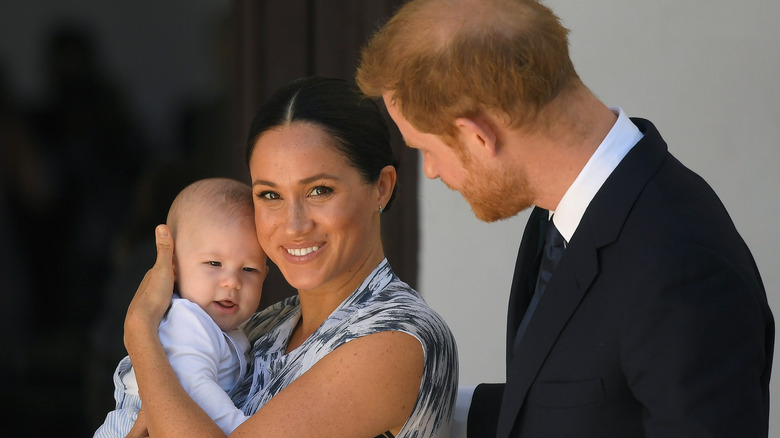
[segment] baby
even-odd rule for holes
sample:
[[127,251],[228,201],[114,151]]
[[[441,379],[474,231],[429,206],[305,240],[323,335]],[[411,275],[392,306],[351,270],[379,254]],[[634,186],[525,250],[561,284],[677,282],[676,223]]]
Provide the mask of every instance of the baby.
[[[246,355],[250,344],[239,327],[258,309],[263,283],[268,271],[265,254],[258,243],[253,216],[252,192],[249,186],[230,179],[212,178],[195,182],[180,192],[170,207],[167,222],[174,239],[174,267],[176,288],[171,305],[159,327],[160,340],[173,368],[183,387],[227,435],[247,418],[233,404],[228,393],[247,369]],[[108,414],[104,423],[95,433],[94,437],[125,437],[136,420],[141,404],[135,377],[129,357],[124,357],[114,374],[116,409]]]

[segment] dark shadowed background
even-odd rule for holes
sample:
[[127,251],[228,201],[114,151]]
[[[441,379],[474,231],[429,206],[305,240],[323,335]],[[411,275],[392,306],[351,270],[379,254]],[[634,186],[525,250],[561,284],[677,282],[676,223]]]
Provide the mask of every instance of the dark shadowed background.
[[[361,45],[376,26],[396,8],[400,0],[138,0],[130,2],[97,0],[0,0],[0,288],[4,302],[0,316],[2,384],[0,392],[6,421],[3,436],[90,436],[113,407],[111,374],[125,352],[121,337],[124,311],[141,278],[154,261],[153,227],[165,221],[169,204],[177,192],[194,179],[211,176],[228,176],[249,181],[242,157],[246,132],[258,103],[274,89],[300,76],[319,75],[352,78]],[[400,192],[395,208],[382,217],[387,255],[398,274],[413,286],[417,278],[417,166],[415,153],[398,148],[401,163]],[[269,305],[292,292],[274,266],[260,306]]]

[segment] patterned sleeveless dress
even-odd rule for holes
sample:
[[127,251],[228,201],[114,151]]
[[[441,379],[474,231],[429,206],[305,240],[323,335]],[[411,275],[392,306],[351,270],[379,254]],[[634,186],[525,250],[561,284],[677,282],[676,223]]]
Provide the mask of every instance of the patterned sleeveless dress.
[[255,314],[243,327],[251,343],[248,373],[230,392],[234,402],[246,415],[252,415],[274,396],[330,352],[347,342],[368,335],[384,331],[401,331],[420,340],[425,356],[423,375],[416,403],[412,413],[399,433],[397,438],[436,438],[449,436],[458,382],[458,360],[455,340],[444,320],[428,306],[419,294],[394,274],[387,260],[383,260],[355,291],[349,296],[301,346],[288,354],[284,354],[290,337],[300,317],[300,304],[297,294]]

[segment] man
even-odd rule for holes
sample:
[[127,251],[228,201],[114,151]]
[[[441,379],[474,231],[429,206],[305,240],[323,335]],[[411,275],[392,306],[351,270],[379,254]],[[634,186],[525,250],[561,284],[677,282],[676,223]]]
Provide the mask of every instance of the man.
[[402,7],[365,47],[356,80],[367,95],[382,98],[409,146],[421,150],[426,177],[439,179],[463,195],[478,218],[488,222],[506,218],[534,205],[518,254],[508,309],[506,384],[478,386],[473,394],[468,417],[468,436],[527,437],[766,437],[768,433],[769,385],[774,339],[774,322],[754,260],[712,188],[673,157],[655,127],[647,120],[630,118],[619,108],[607,108],[580,81],[569,58],[567,31],[550,9],[533,0],[413,0]]

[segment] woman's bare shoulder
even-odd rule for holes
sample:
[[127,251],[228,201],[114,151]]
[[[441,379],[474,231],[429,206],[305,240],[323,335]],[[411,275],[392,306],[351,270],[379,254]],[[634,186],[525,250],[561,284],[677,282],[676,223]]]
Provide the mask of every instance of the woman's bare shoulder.
[[[340,346],[321,359],[311,368],[274,397],[258,412],[236,430],[236,436],[303,436],[315,429],[318,436],[362,437],[379,435],[385,431],[398,431],[410,415],[417,399],[424,367],[424,354],[419,340],[408,334],[395,331],[384,331],[358,338]],[[279,422],[279,418],[286,418],[290,421]]]

